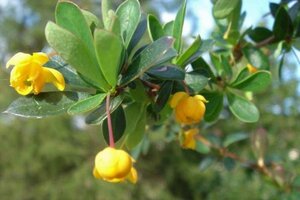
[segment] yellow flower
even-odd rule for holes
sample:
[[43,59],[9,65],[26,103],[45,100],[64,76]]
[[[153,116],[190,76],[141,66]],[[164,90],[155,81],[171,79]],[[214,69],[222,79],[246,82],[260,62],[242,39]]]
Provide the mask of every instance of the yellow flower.
[[178,92],[173,95],[173,96],[170,102],[170,104],[171,108],[175,109],[175,117],[177,122],[184,124],[192,124],[199,123],[202,119],[204,115],[205,111],[205,103],[208,101],[201,95],[190,96],[186,93],[184,92]]
[[131,182],[136,184],[138,177],[137,172],[135,168],[133,166],[134,159],[126,152],[122,150],[118,150],[114,148],[108,147],[106,147],[106,148],[98,153],[95,158],[95,166],[93,172],[94,177],[100,179],[102,179],[109,182],[121,182],[127,179]]
[[192,129],[190,129],[184,132],[183,131],[182,137],[182,141],[181,146],[184,148],[191,149],[195,149],[196,147],[196,142],[195,135],[199,134],[198,133],[198,129],[194,128]]
[[47,83],[52,83],[58,90],[62,91],[65,87],[65,83],[63,75],[58,71],[51,68],[43,67],[44,64],[49,61],[48,57],[45,53],[39,52],[32,55],[19,52],[12,57],[7,63],[5,68],[9,68],[10,66],[14,66],[11,72],[10,79],[10,85],[15,88],[15,89],[19,94],[24,95],[31,93],[37,94],[40,93],[46,82]]
[[254,73],[258,71],[258,69],[252,65],[248,63],[247,66],[248,70],[250,73]]

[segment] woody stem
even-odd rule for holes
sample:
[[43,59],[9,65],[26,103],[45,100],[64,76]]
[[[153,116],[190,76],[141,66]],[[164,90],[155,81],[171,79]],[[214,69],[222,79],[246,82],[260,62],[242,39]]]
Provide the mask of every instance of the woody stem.
[[110,95],[107,95],[106,102],[106,106],[107,120],[109,135],[109,146],[113,148],[115,147],[115,145],[113,131],[111,118],[110,107]]

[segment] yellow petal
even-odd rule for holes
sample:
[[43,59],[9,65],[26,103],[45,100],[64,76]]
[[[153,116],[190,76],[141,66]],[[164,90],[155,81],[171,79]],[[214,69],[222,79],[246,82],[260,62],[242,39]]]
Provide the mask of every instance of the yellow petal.
[[183,135],[184,139],[183,140],[182,147],[184,148],[195,149],[196,145],[195,135],[198,134],[198,129],[194,128],[193,129],[189,129],[189,130],[184,132]]
[[36,52],[38,53],[33,53],[33,61],[39,64],[40,65],[44,65],[47,61],[48,63],[49,59],[47,55],[48,54],[46,54],[42,52]]
[[13,65],[15,66],[20,64],[29,63],[31,61],[32,57],[30,54],[27,54],[25,53],[20,52],[16,54],[6,63],[6,68],[7,68]]
[[49,82],[55,85],[55,86],[58,90],[63,91],[65,88],[65,81],[63,76],[60,72],[56,70],[51,68],[43,67],[43,71],[46,83],[47,82]]
[[204,96],[200,95],[196,95],[193,97],[205,103],[209,103],[208,102],[205,98]]
[[178,92],[174,94],[170,102],[170,104],[171,108],[175,108],[182,99],[183,101],[183,99],[188,97],[189,95],[187,93],[183,92]]
[[138,175],[136,169],[133,167],[132,167],[130,172],[127,178],[128,178],[129,181],[134,184],[136,183],[138,179]]
[[93,176],[98,179],[102,179],[102,178],[95,167],[93,169]]

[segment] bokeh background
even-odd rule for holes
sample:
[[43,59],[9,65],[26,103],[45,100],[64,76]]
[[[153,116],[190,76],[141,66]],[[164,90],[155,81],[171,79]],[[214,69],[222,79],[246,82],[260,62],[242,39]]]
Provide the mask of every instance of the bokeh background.
[[[72,117],[65,115],[43,119],[26,119],[4,114],[0,114],[0,199],[94,199],[107,200],[132,199],[155,200],[187,200],[198,199],[221,200],[300,199],[289,195],[289,191],[282,190],[264,177],[257,173],[246,169],[238,163],[232,163],[231,167],[224,166],[221,158],[213,158],[209,160],[209,156],[182,149],[168,134],[170,126],[147,130],[147,142],[136,163],[140,178],[139,182],[135,186],[127,183],[115,184],[107,183],[93,178],[92,173],[94,155],[105,146],[98,126],[85,126],[82,116]],[[300,106],[299,65],[294,55],[290,55],[284,67],[285,79],[281,81],[277,78],[278,62],[275,58],[271,60],[271,68],[273,72],[273,82],[267,91],[258,94],[255,98],[261,113],[261,118],[259,122],[254,124],[246,124],[240,122],[228,114],[226,108],[222,113],[221,118],[216,124],[209,124],[202,134],[210,134],[218,138],[223,138],[227,135],[240,132],[249,134],[264,129],[268,136],[269,141],[267,159],[271,159],[281,164],[285,170],[280,173],[293,178],[300,174],[300,161],[299,157],[300,149]],[[47,20],[54,20],[55,0],[40,1],[34,0],[0,0],[0,112],[4,111],[9,104],[18,96],[14,90],[9,87],[9,72],[4,66],[9,57],[19,51],[30,53],[47,49],[47,44],[44,35],[44,28]],[[208,38],[214,27],[211,15],[211,3],[207,0],[200,1],[194,0],[188,0],[187,20],[184,31],[187,44],[192,36],[200,33],[203,38]],[[157,14],[161,20],[166,22],[174,17],[181,0],[140,0],[144,11]],[[243,8],[248,12],[245,28],[253,24],[263,24],[269,26],[271,22],[267,14],[269,1],[265,0],[250,1],[246,0]],[[251,149],[251,141],[248,139],[230,146],[230,150],[247,159],[255,159]],[[74,0],[80,7],[89,10],[100,16],[100,0]],[[122,0],[115,0],[116,5]]]

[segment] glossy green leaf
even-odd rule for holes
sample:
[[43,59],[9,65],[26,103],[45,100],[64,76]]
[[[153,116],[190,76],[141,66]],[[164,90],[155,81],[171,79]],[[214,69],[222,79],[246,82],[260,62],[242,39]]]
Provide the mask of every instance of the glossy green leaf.
[[[126,138],[126,144],[127,148],[131,149],[135,147],[141,142],[144,137],[146,124],[146,116],[147,112],[146,111],[146,107],[144,106],[142,106],[141,110],[137,113],[140,113],[139,118],[133,130],[129,132]],[[131,120],[131,115],[130,118]]]
[[207,77],[208,78],[213,79],[215,78],[214,74],[211,69],[210,67],[202,57],[198,57],[195,61],[191,63],[193,70],[200,73],[201,74]]
[[230,111],[241,121],[250,123],[257,122],[259,118],[259,112],[255,105],[253,103],[246,99],[242,97],[237,95],[230,92],[228,92],[227,95],[229,106]]
[[210,157],[206,156],[208,157],[204,157],[201,161],[199,167],[201,171],[203,171],[207,169],[213,164],[214,164],[215,160],[214,158]]
[[[107,115],[106,114],[106,102],[103,102],[100,107],[96,110],[92,112],[86,117],[85,122],[88,124],[94,125],[98,125],[102,123],[105,118],[106,120]],[[123,96],[118,96],[113,98],[112,97],[110,104],[110,111],[112,112],[118,108],[121,104],[124,98]]]
[[[123,135],[126,128],[126,120],[124,111],[121,105],[116,110],[111,113],[111,118],[113,133],[114,138],[114,142],[117,142]],[[102,127],[103,135],[105,140],[109,145],[109,133],[107,121],[107,117],[103,122]]]
[[246,47],[248,48],[243,48],[243,52],[247,59],[250,64],[257,68],[262,69],[269,70],[270,66],[268,57],[259,49],[254,47]]
[[249,135],[245,133],[233,133],[235,134],[231,134],[227,136],[226,137],[223,142],[223,146],[226,147],[227,147],[232,144],[238,142],[242,140],[244,140],[249,138]]
[[102,18],[104,25],[105,28],[108,29],[110,21],[109,14],[108,14],[110,10],[113,10],[113,2],[110,0],[102,0],[101,3]]
[[106,93],[100,93],[89,97],[85,99],[83,99],[77,102],[71,106],[70,106],[68,110],[68,114],[69,114],[73,115],[82,113],[87,112],[94,109],[100,105],[103,101],[107,95]]
[[121,38],[111,32],[104,30],[100,29],[96,29],[94,34],[95,40],[95,44],[98,62],[100,65],[102,71],[107,81],[112,87],[116,86],[119,72],[120,70],[120,66],[122,55],[123,50],[123,46]]
[[147,22],[146,17],[142,17],[142,18],[134,33],[130,42],[127,49],[128,54],[129,56],[135,46],[137,45],[144,34],[147,28]]
[[39,118],[44,117],[61,114],[66,112],[70,106],[82,99],[89,97],[87,93],[71,92],[48,92],[46,93],[41,93],[38,95],[31,95],[20,97],[12,102],[4,113],[12,114],[17,116],[26,117]]
[[235,9],[238,4],[240,0],[231,0],[229,3],[228,0],[218,0],[214,6],[213,9],[213,14],[215,18],[220,19],[226,18],[227,16],[231,14],[231,12]]
[[193,72],[189,73],[187,73],[185,77],[185,81],[188,86],[196,93],[201,91],[208,83],[208,78],[199,73]]
[[98,87],[106,91],[110,88],[103,75],[98,65],[96,57],[89,53],[87,46],[82,43],[80,39],[68,31],[60,27],[52,22],[48,22],[45,29],[46,38],[51,47],[56,50],[61,57],[69,64],[85,77],[98,85]]
[[148,70],[146,73],[152,77],[154,77],[158,79],[165,80],[184,80],[185,76],[185,71],[175,66],[171,66],[166,65],[168,66],[156,67],[154,67]]
[[272,15],[275,19],[278,9],[279,11],[280,5],[281,4],[271,2],[270,4],[269,2],[269,7]]
[[201,44],[201,40],[200,36],[197,36],[193,43],[187,48],[189,49],[185,49],[187,50],[179,56],[176,61],[176,64],[182,67],[186,67],[184,66],[186,65],[188,60],[200,49]]
[[265,90],[269,85],[271,82],[271,73],[268,71],[259,71],[249,76],[241,81],[237,82],[236,83],[232,85],[232,87],[245,91],[257,92]]
[[148,14],[148,18],[147,23],[149,35],[151,40],[154,41],[164,36],[164,31],[159,21],[155,16],[150,14],[149,16]]
[[205,115],[204,117],[205,121],[210,122],[217,120],[223,108],[223,94],[219,92],[214,92],[208,93],[208,92],[202,94],[208,102],[206,104],[205,102],[206,108]]
[[179,53],[181,52],[182,44],[182,33],[183,29],[184,21],[186,10],[186,0],[183,0],[182,3],[181,7],[178,12],[175,19],[173,26],[173,36],[175,39],[174,47],[177,51]]
[[292,20],[291,19],[288,13],[284,7],[282,5],[278,10],[276,14],[275,21],[273,27],[273,31],[276,39],[279,40],[283,40],[287,38],[287,37],[291,37],[293,34],[294,29]]
[[172,91],[173,87],[173,81],[167,81],[163,83],[158,93],[158,96],[153,107],[154,112],[159,112],[164,108],[168,101]]
[[73,34],[78,38],[86,45],[87,49],[92,56],[94,53],[94,49],[92,35],[90,28],[86,20],[79,7],[75,4],[71,2],[64,1],[60,1],[57,5],[55,13],[55,17],[57,25],[67,30]]
[[127,0],[121,4],[118,8],[116,12],[116,13],[119,18],[121,26],[121,34],[125,44],[125,47],[129,47],[128,46],[137,27],[139,23],[141,15],[139,0]]
[[133,60],[131,64],[128,68],[128,70],[123,76],[122,81],[121,79],[121,84],[126,84],[142,75],[142,74],[148,70],[152,67],[160,65],[170,60],[177,55],[175,50],[172,47],[173,43],[173,39],[169,37],[164,37],[157,40],[149,45],[140,52]]
[[250,38],[254,41],[258,43],[259,42],[261,42],[273,36],[273,32],[270,30],[264,27],[256,27],[255,29],[251,30],[248,34]]

